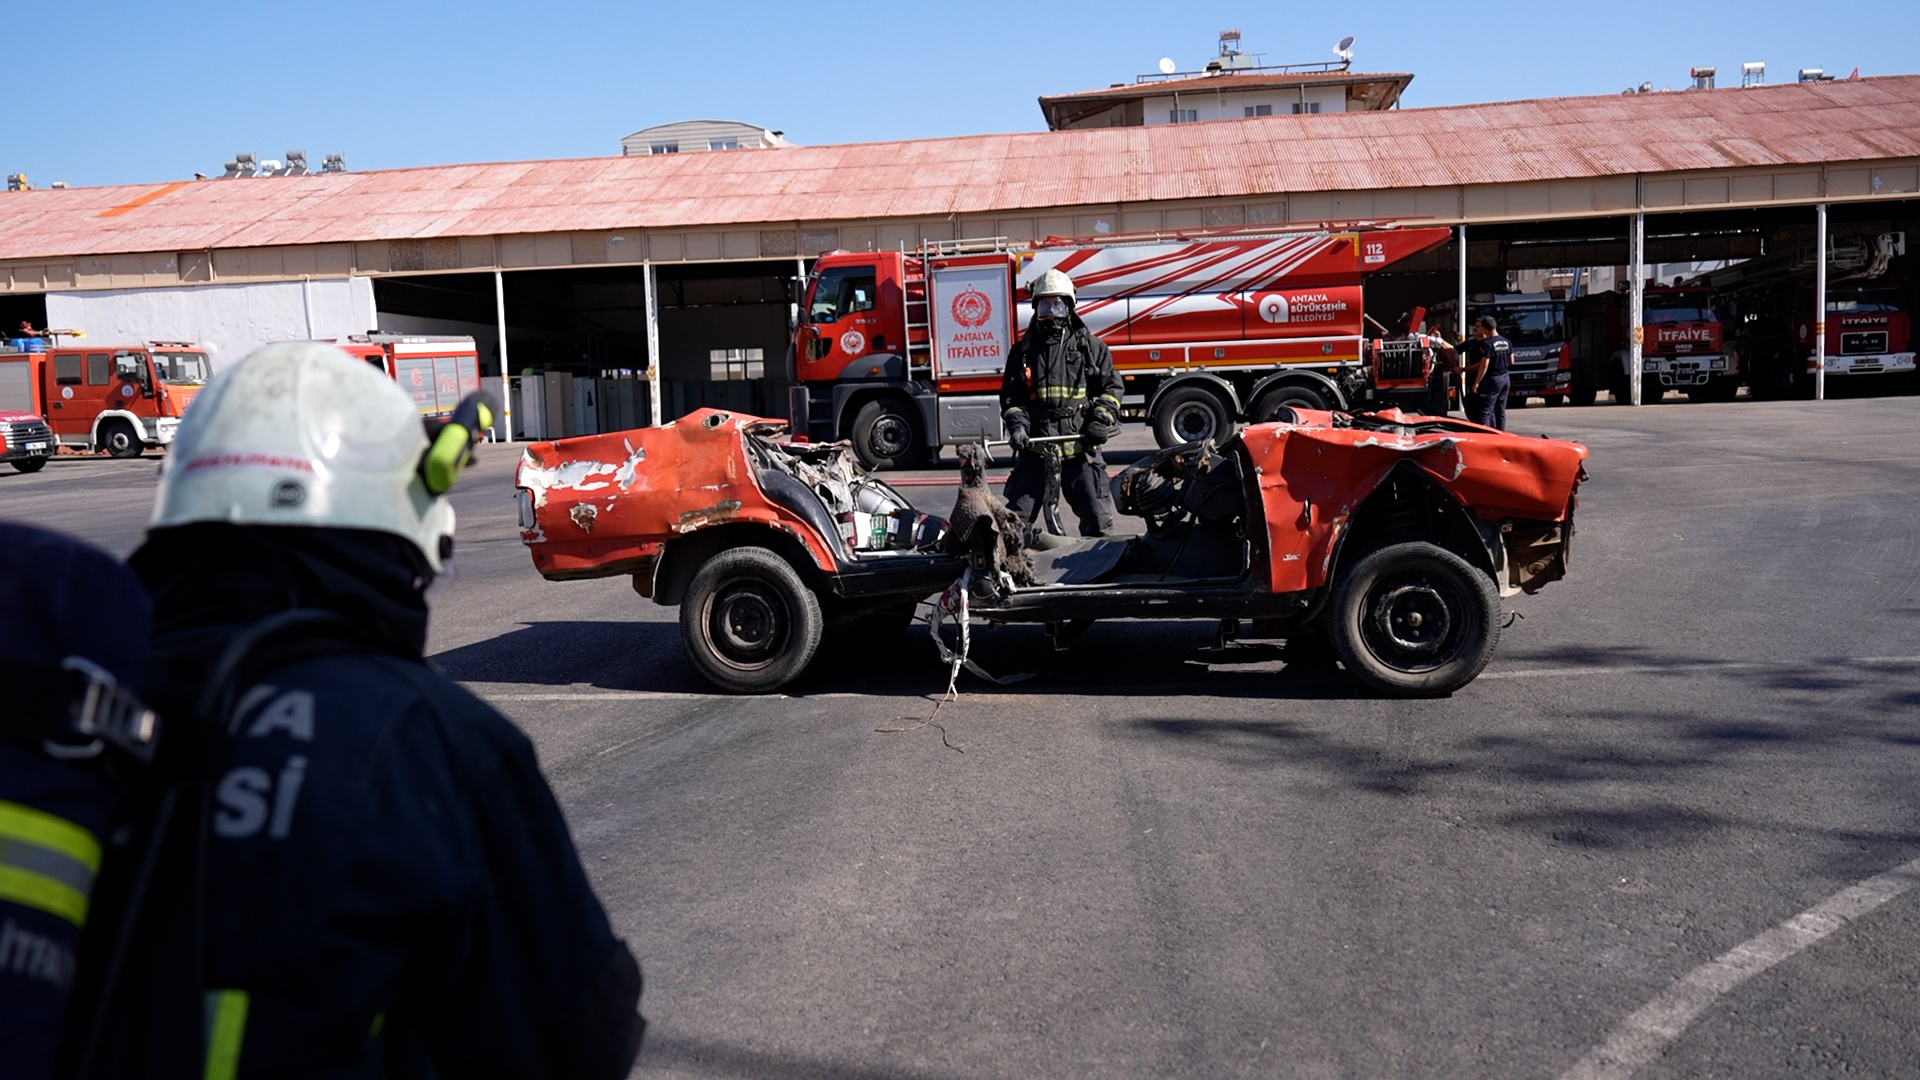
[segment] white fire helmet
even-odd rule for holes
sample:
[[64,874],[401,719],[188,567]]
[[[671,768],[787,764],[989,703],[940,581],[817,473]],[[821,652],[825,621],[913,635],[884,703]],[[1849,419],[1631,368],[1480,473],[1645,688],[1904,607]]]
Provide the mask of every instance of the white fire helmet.
[[429,442],[421,418],[407,394],[382,372],[331,345],[314,342],[284,342],[264,346],[213,380],[191,403],[165,459],[150,527],[162,528],[209,520],[243,524],[365,529],[395,534],[414,543],[437,572],[456,528],[453,507],[429,493],[417,470]]
[[1071,302],[1076,300],[1075,286],[1071,278],[1065,273],[1057,269],[1049,269],[1041,274],[1035,281],[1031,289],[1031,297],[1036,300],[1046,296],[1063,296]]

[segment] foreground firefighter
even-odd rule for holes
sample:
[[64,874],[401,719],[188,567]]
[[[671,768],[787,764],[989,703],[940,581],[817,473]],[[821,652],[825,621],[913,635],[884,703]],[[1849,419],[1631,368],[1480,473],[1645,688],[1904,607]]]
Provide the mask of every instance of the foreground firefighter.
[[640,1039],[639,972],[592,893],[528,740],[499,714],[425,666],[426,588],[451,555],[454,517],[443,497],[489,417],[473,398],[429,441],[410,398],[380,373],[329,345],[269,345],[213,381],[182,425],[159,487],[151,532],[131,563],[153,593],[156,631],[148,693],[168,724],[154,792],[129,843],[110,853],[95,927],[110,913],[81,985],[102,1003],[85,1020],[78,1076],[625,1077]]
[[1141,519],[1142,537],[1080,539],[1033,553],[1030,584],[1008,573],[993,517],[974,514],[964,554],[941,550],[942,522],[918,512],[897,491],[859,468],[848,445],[788,443],[783,423],[707,409],[661,427],[531,445],[517,474],[522,534],[538,571],[553,580],[629,575],[638,594],[680,609],[682,636],[694,665],[713,683],[737,692],[775,692],[805,671],[823,636],[876,614],[906,612],[968,573],[971,614],[992,623],[1043,623],[1062,647],[1098,618],[1209,619],[1234,634],[1295,638],[1326,637],[1351,676],[1380,694],[1415,697],[1448,694],[1476,678],[1498,643],[1501,595],[1536,590],[1564,575],[1586,449],[1563,441],[1521,438],[1463,422],[1387,412],[1361,416],[1290,409],[1224,440],[1174,446],[1131,466],[1118,477],[1121,512]]

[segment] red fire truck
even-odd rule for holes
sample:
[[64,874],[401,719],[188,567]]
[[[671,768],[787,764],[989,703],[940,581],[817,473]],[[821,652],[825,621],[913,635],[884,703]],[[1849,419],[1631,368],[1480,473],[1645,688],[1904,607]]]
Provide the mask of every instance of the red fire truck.
[[[1745,365],[1753,392],[1759,397],[1804,397],[1812,395],[1815,378],[1815,255],[1811,248],[1747,261],[1705,274],[1688,283],[1713,286],[1716,309]],[[1864,236],[1835,237],[1829,244],[1825,356],[1826,376],[1864,387],[1879,383],[1913,384],[1916,368],[1907,303],[1908,285],[1888,272],[1905,252],[1905,234],[1887,231],[1871,238]]]
[[1447,228],[1318,227],[1114,236],[1011,245],[1002,240],[929,244],[913,252],[834,252],[821,256],[808,278],[792,356],[791,419],[794,429],[816,439],[848,438],[869,468],[911,467],[938,447],[1000,436],[999,386],[1009,350],[1030,317],[1029,285],[1046,270],[1066,271],[1077,285],[1077,314],[1110,348],[1125,385],[1125,413],[1149,421],[1163,447],[1226,434],[1236,418],[1258,421],[1289,405],[1319,410],[1402,404],[1417,408],[1427,402],[1433,357],[1418,338],[1370,339],[1362,314],[1362,277],[1449,239]]
[[422,416],[449,416],[464,395],[481,389],[475,340],[468,336],[437,336],[374,334],[352,336],[339,347],[388,374],[410,395]]
[[[1684,391],[1691,400],[1722,402],[1734,399],[1742,380],[1739,348],[1723,339],[1723,328],[1713,307],[1714,293],[1709,287],[1676,285],[1643,289],[1642,402],[1658,403],[1668,390]],[[1607,387],[1618,404],[1630,403],[1631,305],[1627,292],[1618,290],[1581,297],[1569,306],[1574,371],[1592,374],[1594,385]]]
[[0,410],[36,414],[46,419],[54,440],[63,445],[107,452],[116,457],[136,457],[148,448],[170,444],[185,408],[209,377],[210,367],[205,350],[186,342],[151,342],[144,345],[118,346],[55,344],[31,351],[11,347],[0,349]]

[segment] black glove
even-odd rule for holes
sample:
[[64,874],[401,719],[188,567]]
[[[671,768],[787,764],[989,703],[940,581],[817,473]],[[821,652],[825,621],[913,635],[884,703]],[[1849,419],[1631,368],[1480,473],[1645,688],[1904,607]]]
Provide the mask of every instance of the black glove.
[[1118,417],[1110,407],[1104,403],[1098,403],[1091,407],[1081,432],[1083,442],[1090,446],[1102,445],[1117,435],[1119,422]]
[[1030,436],[1028,427],[1024,425],[1015,425],[1010,427],[1008,434],[1008,444],[1013,453],[1018,454],[1027,448]]

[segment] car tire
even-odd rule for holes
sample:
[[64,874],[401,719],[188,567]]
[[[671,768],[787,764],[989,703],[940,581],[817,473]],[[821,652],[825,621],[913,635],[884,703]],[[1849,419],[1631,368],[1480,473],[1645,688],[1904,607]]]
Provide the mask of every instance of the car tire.
[[28,474],[38,472],[46,465],[48,458],[44,457],[20,459],[11,463],[14,469],[19,473]]
[[129,421],[115,419],[102,426],[100,437],[100,445],[114,458],[126,459],[140,457],[145,448],[142,436]]
[[715,685],[730,693],[761,694],[778,691],[803,673],[819,648],[823,624],[819,601],[788,562],[774,551],[757,547],[737,547],[716,554],[696,571],[681,606],[680,619],[684,647],[698,672]]
[[869,470],[906,469],[922,464],[928,454],[923,427],[916,407],[904,399],[896,397],[883,397],[867,402],[857,413],[852,426],[852,442],[857,457]]
[[1368,551],[1349,566],[1335,586],[1328,610],[1328,631],[1335,653],[1353,676],[1370,690],[1391,697],[1443,697],[1473,681],[1489,662],[1499,639],[1500,600],[1493,579],[1457,554],[1427,541],[1385,543]]
[[1270,389],[1261,395],[1250,414],[1253,423],[1273,423],[1282,408],[1296,407],[1319,411],[1329,411],[1330,405],[1325,395],[1313,387],[1297,384],[1290,384]]
[[1225,403],[1210,390],[1196,385],[1171,389],[1155,406],[1152,421],[1157,443],[1163,449],[1208,439],[1218,444],[1232,429],[1232,418]]

